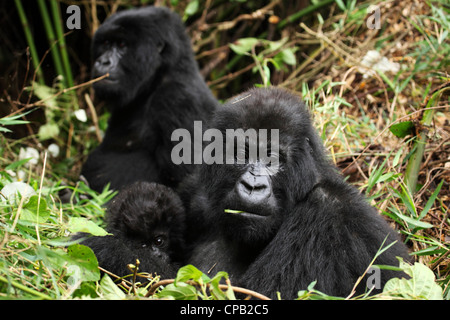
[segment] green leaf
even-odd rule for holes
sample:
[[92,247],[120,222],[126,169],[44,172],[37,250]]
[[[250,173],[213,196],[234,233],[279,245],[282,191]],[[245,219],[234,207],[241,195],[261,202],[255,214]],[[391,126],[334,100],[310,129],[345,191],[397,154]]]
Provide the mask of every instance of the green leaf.
[[295,65],[296,63],[296,57],[294,53],[296,51],[292,48],[287,48],[280,52],[280,56],[283,62],[289,65]]
[[16,169],[16,168],[21,166],[26,163],[33,158],[25,158],[27,159],[22,159],[18,161],[16,161],[10,164],[6,167],[5,166],[5,170],[12,170]]
[[[33,109],[31,110],[26,112],[22,114],[19,114],[11,116],[0,118],[0,125],[3,126],[17,125],[22,124],[26,124],[30,122],[26,120],[20,120],[22,117],[32,112],[37,109]],[[0,131],[5,132],[12,132],[12,131],[6,128],[4,128],[0,127]]]
[[46,112],[51,112],[49,111],[58,107],[57,96],[55,93],[55,89],[48,86],[44,84],[40,84],[36,82],[33,82],[32,88],[35,95],[42,100],[45,104],[50,110],[46,110]]
[[178,283],[177,285],[173,284],[168,285],[156,295],[160,298],[168,298],[178,300],[197,300],[198,296],[197,291],[195,287],[185,283]]
[[126,298],[126,296],[124,292],[118,287],[117,286],[107,274],[105,274],[101,280],[100,283],[99,290],[100,296],[107,300],[122,300]]
[[265,43],[268,43],[268,48],[270,52],[273,52],[280,49],[288,40],[288,38],[286,37],[278,41],[265,41]]
[[83,232],[89,233],[95,236],[105,236],[109,234],[109,233],[102,228],[91,221],[81,217],[72,217],[69,219],[68,226],[68,230],[72,232],[72,233]]
[[389,129],[394,135],[400,138],[403,138],[407,136],[407,135],[414,134],[414,130],[415,126],[412,121],[404,121],[406,122],[402,122],[392,125]]
[[438,186],[428,200],[427,203],[424,208],[421,212],[419,216],[419,219],[422,219],[428,212],[434,203],[440,191],[444,181],[443,179]]
[[414,265],[410,265],[399,258],[400,262],[400,266],[406,274],[407,274],[412,278],[408,279],[401,279],[395,278],[388,281],[383,289],[383,293],[393,296],[397,296],[409,299],[413,298],[417,299],[438,300],[443,300],[443,292],[441,287],[435,283],[435,277],[433,272],[429,268],[422,264],[416,262]]
[[224,293],[219,287],[220,282],[223,278],[227,279],[229,278],[228,273],[222,271],[220,272],[219,272],[211,279],[210,284],[211,287],[210,290],[215,299],[220,300],[235,300],[236,298],[232,289],[230,285]]
[[259,39],[253,38],[242,38],[238,40],[234,43],[235,44],[231,43],[229,44],[230,48],[236,53],[242,55],[248,55],[251,50],[259,41]]
[[210,281],[210,278],[201,271],[194,266],[192,265],[186,265],[178,270],[176,278],[174,284],[176,285],[179,283],[184,282],[190,280],[192,280],[201,284],[202,284],[206,283]]
[[40,140],[45,140],[53,138],[59,135],[59,128],[57,124],[53,123],[48,123],[43,125],[39,128],[39,130],[38,135]]
[[29,198],[28,202],[24,205],[20,216],[20,220],[22,220],[40,223],[45,223],[50,216],[50,210],[48,210],[46,200],[41,197],[39,201],[39,195],[34,195]]
[[341,10],[345,12],[347,8],[346,7],[343,1],[341,0],[335,0],[336,2],[336,3]]
[[13,132],[13,131],[6,128],[4,128],[0,126],[0,132],[10,133]]
[[395,212],[396,216],[401,219],[407,223],[409,227],[415,229],[415,228],[424,229],[432,228],[433,226],[433,225],[428,223],[417,220],[404,215],[399,212]]
[[96,257],[93,251],[89,247],[79,244],[75,244],[68,247],[67,252],[68,256],[70,257],[68,271],[69,269],[68,275],[75,277],[79,277],[80,281],[98,281],[100,278],[100,273],[98,267],[98,262]]
[[184,13],[184,19],[185,19],[190,16],[194,15],[198,10],[199,6],[199,1],[197,0],[192,0],[194,1],[190,1],[188,5],[186,7]]

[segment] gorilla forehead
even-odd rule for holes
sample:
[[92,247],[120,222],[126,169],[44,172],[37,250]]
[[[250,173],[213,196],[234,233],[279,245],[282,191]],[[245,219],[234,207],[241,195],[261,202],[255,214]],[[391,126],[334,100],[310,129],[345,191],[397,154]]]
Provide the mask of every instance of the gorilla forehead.
[[148,36],[152,38],[160,36],[165,38],[166,34],[159,34],[154,31],[164,29],[162,26],[170,24],[172,28],[176,28],[178,32],[184,32],[184,27],[180,18],[168,8],[160,7],[146,7],[144,8],[131,9],[117,12],[116,14],[110,16],[99,28],[95,36],[98,38],[103,36],[105,32],[111,33],[113,34],[118,32],[119,37],[121,33],[131,36],[137,37]]
[[300,98],[291,94],[287,94],[286,90],[278,88],[264,88],[266,89],[255,88],[228,101],[223,108],[219,108],[216,115],[214,124],[216,128],[223,129],[234,128],[251,129],[279,129],[282,136],[287,135],[293,137],[307,136],[312,130],[310,115]]
[[156,224],[168,220],[181,219],[183,212],[183,206],[179,197],[175,194],[173,190],[163,185],[151,182],[137,182],[132,187],[125,189],[115,197],[111,205],[113,210],[126,213],[131,220],[138,212],[144,212],[148,215],[136,215],[144,219],[139,227],[146,228],[145,224],[147,219],[152,224]]

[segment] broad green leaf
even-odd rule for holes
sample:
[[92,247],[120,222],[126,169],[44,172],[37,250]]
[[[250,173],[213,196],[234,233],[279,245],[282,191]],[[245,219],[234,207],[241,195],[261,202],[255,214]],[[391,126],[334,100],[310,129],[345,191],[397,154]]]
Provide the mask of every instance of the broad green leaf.
[[234,43],[230,43],[229,45],[232,50],[236,53],[241,55],[245,55],[249,53],[254,46],[259,42],[259,40],[255,38],[241,38]]
[[45,140],[53,138],[59,135],[59,128],[57,124],[53,123],[48,123],[43,125],[39,128],[39,130],[38,135],[40,140]]
[[33,195],[23,207],[23,209],[20,215],[20,220],[22,220],[40,223],[45,223],[50,216],[50,211],[47,207],[47,203],[45,199],[41,198],[37,195]]
[[400,138],[403,138],[408,135],[414,133],[414,129],[415,127],[412,121],[404,121],[406,122],[402,122],[392,125],[389,129],[394,135]]
[[168,285],[160,292],[156,295],[160,298],[168,298],[178,300],[197,300],[198,296],[197,291],[195,287],[182,282],[176,285],[174,284],[170,284]]
[[287,48],[280,52],[281,58],[283,62],[289,65],[295,65],[296,63],[296,58],[294,53],[294,49],[290,48]]
[[234,292],[231,287],[228,287],[226,291],[224,293],[219,287],[220,282],[224,277],[224,279],[228,279],[228,273],[224,272],[219,272],[211,279],[210,284],[211,288],[210,289],[212,295],[218,300],[235,300],[236,298],[234,294]]
[[50,108],[50,109],[54,109],[58,107],[57,96],[55,93],[55,89],[42,84],[36,83],[38,82],[33,82],[32,86],[34,94],[44,102],[46,106]]
[[288,40],[288,38],[287,37],[277,41],[264,41],[270,45],[268,46],[270,51],[273,52],[280,49]]
[[68,223],[68,230],[72,232],[73,233],[82,232],[89,233],[95,236],[105,236],[109,234],[109,233],[102,228],[91,221],[81,217],[71,217]]
[[210,278],[201,271],[194,266],[192,265],[186,265],[178,270],[177,275],[175,281],[175,285],[176,285],[181,282],[184,282],[188,280],[192,280],[201,284],[206,283],[210,281]]
[[198,10],[199,6],[199,1],[197,0],[193,0],[189,2],[189,3],[186,7],[185,11],[184,12],[184,17],[185,19],[190,16],[194,15]]
[[[89,247],[79,244],[75,244],[68,247],[67,252],[68,256],[71,258],[68,270],[73,273],[67,273],[71,276],[78,277],[83,281],[96,281],[100,279],[100,273],[98,267],[98,262],[96,257],[93,251]],[[70,268],[71,266],[75,266],[75,268]]]
[[396,278],[388,280],[382,292],[392,296],[397,296],[409,299],[413,298],[417,299],[438,300],[443,300],[443,292],[441,287],[435,283],[435,277],[433,272],[429,268],[422,264],[416,262],[414,265],[410,265],[402,260],[400,260],[400,266],[406,274],[407,274],[412,278],[408,279],[403,278],[401,279]]
[[126,298],[126,296],[124,292],[117,286],[107,274],[105,274],[102,278],[100,282],[100,285],[98,290],[101,297],[108,300],[121,300]]

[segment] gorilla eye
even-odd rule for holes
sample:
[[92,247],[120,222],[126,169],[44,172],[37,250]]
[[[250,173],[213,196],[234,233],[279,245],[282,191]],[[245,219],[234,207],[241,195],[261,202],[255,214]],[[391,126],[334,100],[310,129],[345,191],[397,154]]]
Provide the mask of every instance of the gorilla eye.
[[118,46],[121,48],[122,48],[126,47],[126,43],[124,41],[120,41],[122,42],[119,42]]
[[153,244],[158,247],[162,246],[165,242],[165,237],[163,236],[156,236],[153,240]]

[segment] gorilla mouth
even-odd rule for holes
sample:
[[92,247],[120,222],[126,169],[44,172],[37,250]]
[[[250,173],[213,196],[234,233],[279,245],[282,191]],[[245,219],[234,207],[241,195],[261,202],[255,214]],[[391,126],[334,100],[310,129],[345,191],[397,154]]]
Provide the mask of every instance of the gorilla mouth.
[[[110,74],[104,78],[100,80],[95,82],[94,84],[98,84],[107,85],[118,83],[119,81],[120,80],[115,77],[114,77]],[[94,73],[92,77],[95,79],[107,75],[107,73],[105,74]]]
[[110,78],[105,78],[101,80],[98,82],[104,85],[109,85],[118,83],[118,79]]

